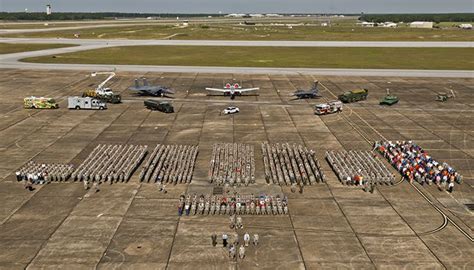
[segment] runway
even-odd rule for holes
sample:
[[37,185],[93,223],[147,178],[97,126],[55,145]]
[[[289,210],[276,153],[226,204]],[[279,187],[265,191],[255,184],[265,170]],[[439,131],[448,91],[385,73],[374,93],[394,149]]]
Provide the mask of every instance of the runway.
[[74,39],[52,38],[0,38],[0,43],[31,43],[35,44],[42,43],[70,44],[87,45],[128,46],[156,45],[165,46],[240,46],[263,47],[386,47],[409,48],[474,48],[474,42],[467,41],[465,42],[442,42],[420,41],[280,41],[276,40],[272,41],[233,40],[159,40],[105,39]]

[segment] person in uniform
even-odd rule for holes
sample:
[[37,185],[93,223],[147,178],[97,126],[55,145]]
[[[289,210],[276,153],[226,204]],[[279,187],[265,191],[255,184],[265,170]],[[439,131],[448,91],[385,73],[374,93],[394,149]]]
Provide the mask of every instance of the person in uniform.
[[236,226],[237,228],[242,229],[243,227],[242,218],[241,216],[237,216],[236,221]]
[[93,189],[94,187],[95,192],[99,192],[100,190],[99,186],[99,182],[95,181],[93,184]]
[[259,243],[259,235],[258,234],[254,234],[253,238],[253,242],[254,246],[257,246]]
[[212,244],[213,248],[214,247],[217,245],[217,236],[214,232],[211,236]]
[[244,243],[247,248],[249,245],[250,240],[250,236],[247,231],[244,235]]
[[239,257],[240,259],[244,259],[245,255],[245,248],[242,244],[239,249]]
[[84,189],[87,190],[89,189],[89,184],[88,180],[84,180],[83,182],[84,186]]
[[222,236],[222,242],[223,240],[222,244],[223,242],[223,247],[227,247],[228,241],[228,235],[224,233]]

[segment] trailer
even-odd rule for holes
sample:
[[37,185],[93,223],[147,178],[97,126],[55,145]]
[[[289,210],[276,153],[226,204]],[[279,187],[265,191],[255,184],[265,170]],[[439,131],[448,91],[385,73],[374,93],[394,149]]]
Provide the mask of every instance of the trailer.
[[75,110],[83,109],[102,110],[107,109],[107,107],[106,103],[100,100],[94,98],[88,97],[84,97],[75,96],[71,97],[68,97],[68,109],[77,109]]
[[323,115],[335,113],[340,112],[342,112],[343,103],[341,101],[337,100],[335,101],[331,101],[327,103],[319,104],[315,106],[315,114],[318,115]]

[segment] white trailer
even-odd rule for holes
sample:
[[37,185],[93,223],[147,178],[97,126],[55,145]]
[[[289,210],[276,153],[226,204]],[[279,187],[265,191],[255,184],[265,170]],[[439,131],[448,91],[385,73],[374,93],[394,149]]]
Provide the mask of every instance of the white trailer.
[[80,109],[91,109],[102,110],[107,109],[107,107],[106,103],[100,100],[94,98],[88,97],[84,97],[74,96],[72,97],[68,97],[68,109],[75,109],[79,110]]

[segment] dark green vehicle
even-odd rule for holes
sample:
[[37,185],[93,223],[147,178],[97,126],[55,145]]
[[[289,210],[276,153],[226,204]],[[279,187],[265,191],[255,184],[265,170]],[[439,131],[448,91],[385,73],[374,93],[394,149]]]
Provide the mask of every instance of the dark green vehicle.
[[173,113],[174,111],[174,109],[171,103],[166,101],[161,101],[149,100],[145,100],[144,103],[145,107],[151,110],[157,110],[166,113]]
[[355,89],[357,90],[348,91],[343,94],[339,95],[338,98],[341,101],[345,103],[355,102],[357,101],[366,100],[368,95],[368,90],[366,89]]
[[387,95],[380,101],[380,105],[388,105],[390,106],[395,104],[398,103],[399,100],[397,96],[391,95]]

